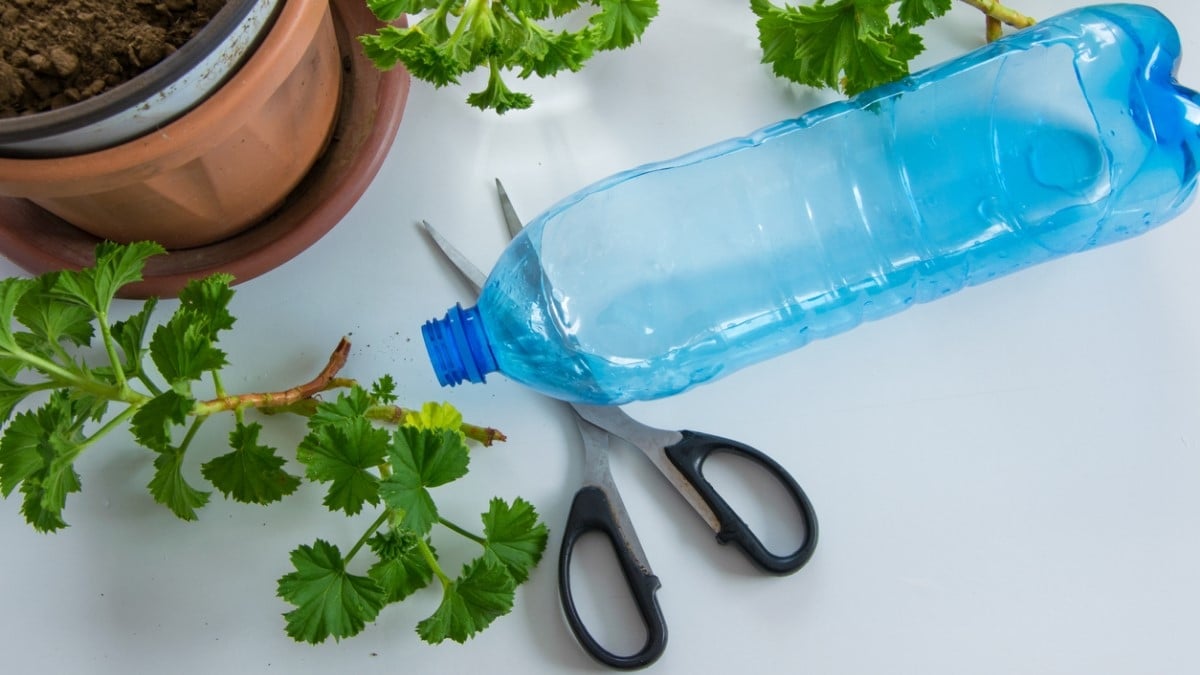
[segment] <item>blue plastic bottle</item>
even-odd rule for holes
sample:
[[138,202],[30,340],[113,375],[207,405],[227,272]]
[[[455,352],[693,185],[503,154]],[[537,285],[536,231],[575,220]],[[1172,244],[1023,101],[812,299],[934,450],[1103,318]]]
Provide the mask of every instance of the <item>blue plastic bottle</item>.
[[1181,47],[1174,27],[1158,11],[1132,4],[1083,8],[1053,18],[943,65],[739,138],[610,177],[571,195],[532,221],[505,251],[489,277],[475,308],[455,308],[422,328],[427,348],[441,384],[479,381],[495,370],[553,397],[608,405],[667,396],[860,324],[1046,260],[1132,237],[1182,212],[1196,186],[1200,97],[1172,78]]

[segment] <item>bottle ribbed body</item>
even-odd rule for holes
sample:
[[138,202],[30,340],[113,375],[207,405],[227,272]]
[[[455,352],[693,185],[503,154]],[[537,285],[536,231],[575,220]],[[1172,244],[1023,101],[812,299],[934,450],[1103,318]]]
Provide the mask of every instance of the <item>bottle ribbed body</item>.
[[899,83],[679,158],[619,174],[572,195],[535,219],[501,257],[484,288],[477,308],[499,371],[553,396],[597,404],[663,397],[858,325],[1040,262],[1133,236],[1178,214],[1196,183],[1196,94],[1175,85],[1171,72],[1179,51],[1177,35],[1167,19],[1147,8],[1121,5],[1076,10]]

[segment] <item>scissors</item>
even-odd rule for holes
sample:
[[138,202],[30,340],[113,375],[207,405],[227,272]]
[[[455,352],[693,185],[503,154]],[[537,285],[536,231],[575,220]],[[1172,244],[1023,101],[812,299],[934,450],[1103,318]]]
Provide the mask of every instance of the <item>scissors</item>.
[[[569,626],[584,650],[599,662],[618,669],[635,669],[650,665],[664,653],[667,639],[667,626],[655,594],[662,584],[652,571],[609,469],[608,453],[611,439],[618,438],[640,449],[715,533],[719,544],[734,543],[760,570],[777,575],[791,574],[809,562],[817,544],[818,528],[815,512],[802,488],[782,466],[760,451],[739,442],[704,433],[658,429],[638,422],[618,407],[567,403],[575,414],[584,448],[584,480],[574,497],[564,529],[558,564],[559,597]],[[616,654],[605,648],[592,636],[579,615],[571,589],[570,563],[576,544],[588,533],[600,533],[610,540],[629,590],[646,629],[646,643],[634,654]],[[788,493],[799,513],[803,537],[798,549],[783,556],[770,552],[703,475],[704,461],[719,452],[752,461],[770,473]],[[487,277],[425,220],[420,224],[444,256],[478,292]],[[510,237],[515,236],[523,227],[499,179],[496,183],[501,208]]]

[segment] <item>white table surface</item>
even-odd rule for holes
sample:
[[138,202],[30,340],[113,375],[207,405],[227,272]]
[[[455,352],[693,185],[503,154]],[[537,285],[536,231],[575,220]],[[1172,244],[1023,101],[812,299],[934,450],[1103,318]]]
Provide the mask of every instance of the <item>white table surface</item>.
[[[799,574],[781,578],[758,575],[733,549],[721,547],[664,481],[630,448],[617,449],[613,471],[657,575],[671,636],[659,672],[946,673],[1200,673],[1200,321],[1194,274],[1200,254],[1200,206],[1179,219],[1138,239],[1034,268],[810,346],[671,399],[627,408],[648,423],[705,430],[743,440],[777,457],[804,485],[820,516],[821,536],[816,556]],[[412,630],[439,602],[436,589],[390,607],[359,637],[312,648],[287,639],[274,586],[292,548],[320,537],[348,547],[373,516],[350,520],[323,511],[317,486],[266,509],[214,499],[195,524],[177,520],[149,498],[150,456],[120,435],[85,453],[78,465],[85,489],[69,499],[66,532],[38,535],[22,521],[17,497],[0,503],[0,671],[11,673],[593,672],[601,670],[574,643],[559,610],[555,568],[559,531],[580,476],[580,440],[564,407],[496,376],[485,386],[439,389],[427,361],[417,327],[468,295],[418,232],[415,221],[429,218],[485,269],[506,242],[492,192],[492,177],[503,178],[519,211],[529,217],[567,193],[620,169],[675,155],[800,113],[833,97],[774,80],[761,60],[746,0],[670,1],[634,51],[598,55],[582,73],[520,84],[536,96],[535,109],[499,117],[464,105],[467,90],[415,84],[392,153],[366,195],[334,230],[295,260],[238,288],[236,330],[222,342],[237,368],[225,376],[229,390],[281,389],[310,379],[343,334],[355,343],[345,374],[367,380],[391,372],[405,404],[448,399],[471,421],[501,427],[509,442],[473,452],[472,475],[442,498],[447,510],[471,522],[492,495],[524,496],[537,505],[553,531],[545,560],[518,593],[516,609],[467,645],[426,646]],[[958,3],[950,16],[925,28],[925,65],[960,54],[982,41],[982,17]],[[1189,0],[1157,0],[1185,34],[1180,80],[1200,87],[1200,10]],[[268,421],[270,441],[292,448],[304,431],[298,421]],[[1043,18],[1079,3],[1012,2]],[[219,448],[229,427],[213,422],[202,440]],[[610,575],[588,597],[620,592]],[[752,523],[768,518],[748,505]]]

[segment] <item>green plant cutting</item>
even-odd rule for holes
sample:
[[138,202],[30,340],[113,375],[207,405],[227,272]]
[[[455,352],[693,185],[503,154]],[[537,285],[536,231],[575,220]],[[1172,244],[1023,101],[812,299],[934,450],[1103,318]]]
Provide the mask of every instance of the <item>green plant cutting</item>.
[[[112,305],[121,287],[141,280],[146,260],[165,251],[154,242],[125,245],[99,244],[93,268],[0,280],[0,491],[6,498],[19,491],[23,517],[40,533],[64,529],[68,497],[83,488],[75,461],[119,428],[127,428],[154,464],[148,492],[181,519],[194,520],[212,492],[185,479],[184,464],[205,451],[192,446],[200,426],[225,413],[233,420],[227,452],[198,463],[201,476],[227,498],[250,504],[272,504],[295,492],[304,478],[325,486],[324,506],[350,517],[372,508],[379,515],[346,551],[322,538],[291,551],[291,569],[278,580],[277,595],[294,607],[285,614],[287,635],[309,644],[356,635],[389,603],[398,602],[437,579],[443,594],[435,613],[419,623],[416,630],[426,642],[465,641],[511,609],[516,587],[526,580],[545,549],[547,530],[533,506],[523,499],[492,498],[476,532],[441,515],[432,490],[466,476],[470,458],[467,442],[488,445],[505,438],[495,429],[464,423],[458,411],[446,404],[427,404],[417,411],[397,406],[393,379],[387,375],[368,385],[337,376],[349,353],[350,343],[343,339],[314,380],[283,391],[237,394],[224,390],[221,374],[230,362],[218,345],[219,335],[233,327],[231,276],[218,274],[185,286],[173,315],[157,325],[154,298],[126,319],[112,321]],[[304,477],[289,473],[280,451],[259,441],[262,423],[248,420],[248,411],[306,416],[308,428],[295,453]],[[439,564],[433,533],[459,535],[479,544],[479,555],[453,577]],[[351,573],[349,563],[358,556],[370,557],[364,574]],[[198,394],[204,385],[213,395]]]
[[[638,42],[658,12],[658,0],[365,0],[380,21],[391,22],[404,15],[412,15],[412,23],[404,27],[387,25],[359,38],[368,57],[382,70],[402,63],[416,77],[439,87],[456,84],[464,74],[485,68],[489,76],[485,88],[466,97],[471,106],[500,113],[532,106],[531,95],[512,90],[503,78],[508,71],[520,78],[547,77],[563,71],[578,71],[596,52],[626,48]],[[808,86],[833,88],[850,95],[909,75],[909,63],[925,49],[916,29],[949,11],[954,0],[843,0],[779,6],[767,0],[749,0],[750,9],[756,15],[763,60],[780,77]],[[980,9],[985,15],[985,36],[990,40],[998,38],[1004,25],[1022,28],[1034,24],[1034,20],[993,0],[959,0]],[[560,27],[579,15],[587,15],[580,27]]]

